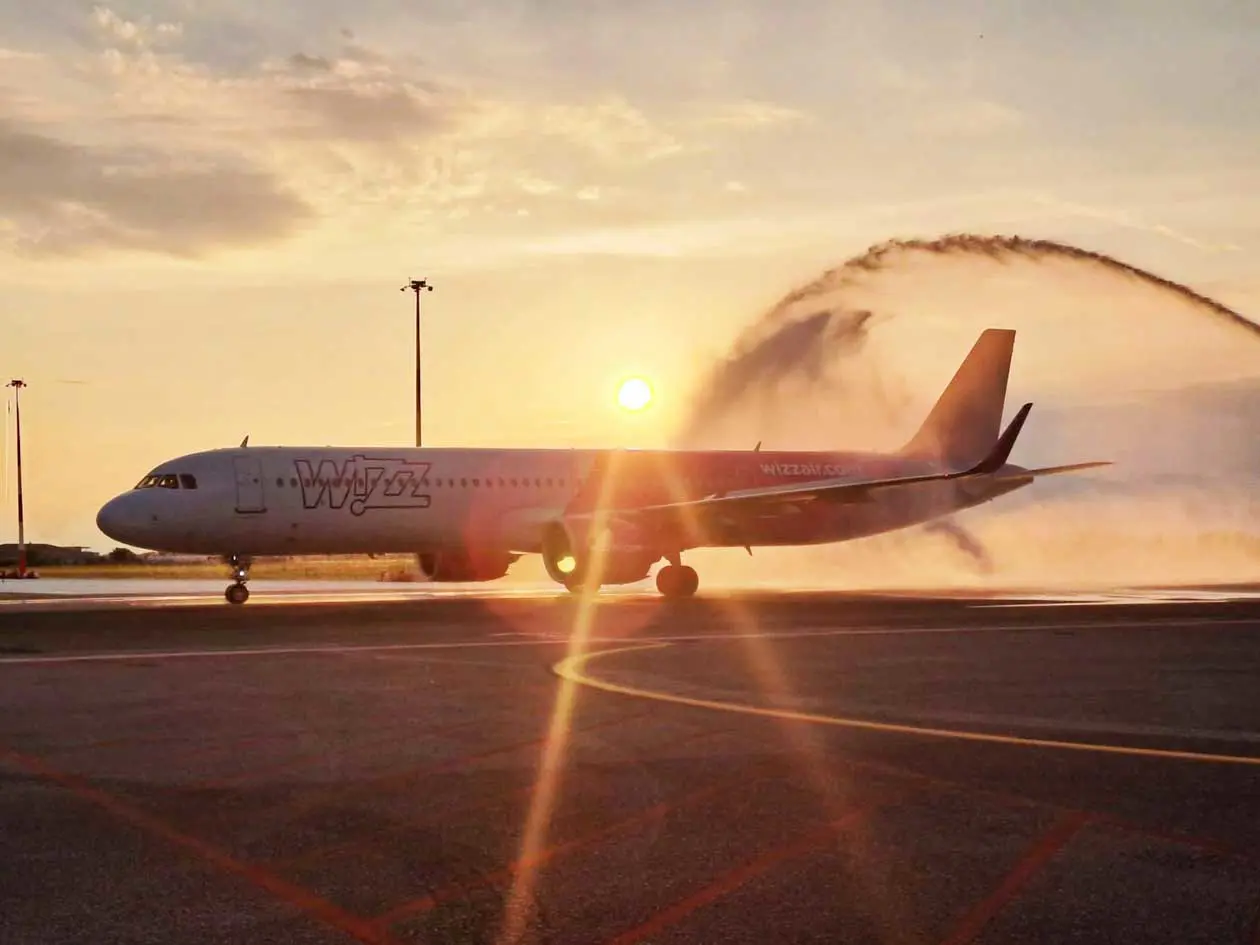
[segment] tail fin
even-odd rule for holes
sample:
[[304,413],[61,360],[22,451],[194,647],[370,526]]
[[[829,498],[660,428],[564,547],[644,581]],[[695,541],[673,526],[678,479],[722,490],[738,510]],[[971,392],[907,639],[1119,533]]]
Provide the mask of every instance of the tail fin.
[[950,468],[962,469],[982,461],[991,452],[999,434],[1016,331],[1003,329],[988,329],[983,332],[918,431],[902,450],[901,454],[937,461]]

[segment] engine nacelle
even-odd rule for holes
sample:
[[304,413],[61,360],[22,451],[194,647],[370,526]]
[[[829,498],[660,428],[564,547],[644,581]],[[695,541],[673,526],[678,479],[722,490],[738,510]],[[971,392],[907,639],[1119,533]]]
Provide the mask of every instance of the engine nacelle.
[[418,553],[417,559],[420,570],[430,580],[436,582],[481,582],[497,580],[505,576],[510,566],[519,556],[513,554],[498,552],[473,553],[463,551],[455,552]]
[[542,556],[547,572],[552,579],[572,589],[588,583],[593,586],[634,583],[647,577],[651,567],[661,556],[659,550],[652,549],[644,537],[632,529],[614,524],[598,530],[584,520],[579,522],[553,521],[543,531]]

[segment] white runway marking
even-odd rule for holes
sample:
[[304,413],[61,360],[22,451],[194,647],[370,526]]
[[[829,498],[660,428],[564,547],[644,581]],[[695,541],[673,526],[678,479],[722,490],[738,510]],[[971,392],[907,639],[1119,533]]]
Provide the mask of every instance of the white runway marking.
[[1167,590],[1127,591],[1071,594],[1020,595],[1009,598],[976,599],[971,603],[987,608],[1020,608],[1063,607],[1097,605],[1121,605],[1167,603],[1219,603],[1260,600],[1260,591],[1169,589]]
[[[478,598],[487,600],[568,598],[569,594],[531,589],[481,591],[472,596],[466,592],[447,591],[443,592],[427,591],[397,592],[381,591],[329,592],[276,592],[256,591],[247,606],[252,609],[262,606],[302,604],[335,604],[425,602],[443,600]],[[129,594],[88,596],[60,595],[17,596],[0,598],[0,608],[47,609],[72,609],[86,605],[96,606],[107,605],[144,608],[156,605],[197,606],[222,605],[225,610],[229,607],[221,594]]]
[[[342,655],[435,650],[566,645],[569,638],[558,633],[555,637],[531,634],[529,639],[498,639],[413,643],[373,644],[312,644],[188,650],[126,650],[79,654],[16,656],[0,658],[0,666],[120,662],[124,661],[267,657],[295,655]],[[987,626],[979,627],[938,627],[809,629],[755,633],[703,633],[642,637],[639,642],[645,644],[746,640],[781,640],[811,638],[913,635],[950,635],[1013,632],[1052,632],[1074,630],[1126,630],[1139,633],[1155,629],[1175,629],[1190,626],[1186,622],[1170,618],[1141,624],[1118,621],[1097,621],[1086,623]],[[1257,621],[1246,619],[1211,620],[1211,627],[1254,626]],[[590,644],[626,645],[627,637],[588,638]]]

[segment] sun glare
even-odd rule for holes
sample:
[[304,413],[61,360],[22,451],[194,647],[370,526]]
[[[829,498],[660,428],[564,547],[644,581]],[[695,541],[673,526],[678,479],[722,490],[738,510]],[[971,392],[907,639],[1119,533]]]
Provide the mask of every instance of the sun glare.
[[624,409],[630,411],[638,411],[647,407],[652,399],[652,389],[648,382],[640,377],[632,377],[622,382],[618,390],[617,397],[618,404]]

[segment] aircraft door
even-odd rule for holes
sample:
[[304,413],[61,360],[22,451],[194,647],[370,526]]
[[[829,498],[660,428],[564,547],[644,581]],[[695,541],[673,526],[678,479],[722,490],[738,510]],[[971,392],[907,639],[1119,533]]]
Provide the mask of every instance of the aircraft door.
[[259,459],[252,457],[234,457],[236,489],[236,512],[241,513],[260,513],[266,511],[261,463]]

